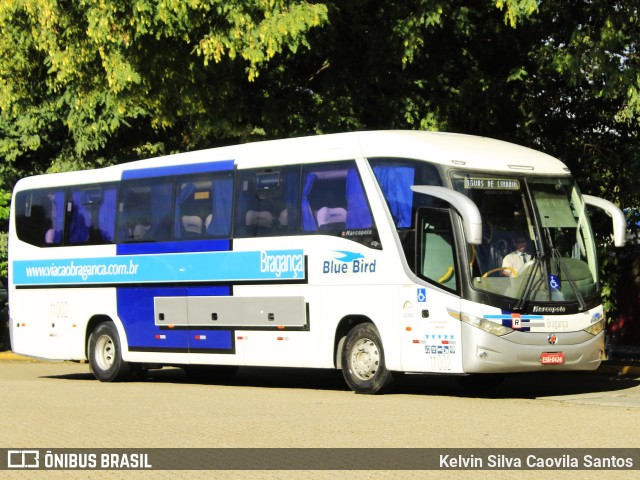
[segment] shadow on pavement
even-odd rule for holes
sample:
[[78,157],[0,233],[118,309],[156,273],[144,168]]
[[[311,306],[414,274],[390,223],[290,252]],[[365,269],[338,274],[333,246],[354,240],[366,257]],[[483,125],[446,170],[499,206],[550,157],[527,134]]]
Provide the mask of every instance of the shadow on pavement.
[[609,376],[595,373],[575,372],[556,372],[554,373],[531,373],[507,375],[503,383],[493,389],[485,391],[471,391],[460,386],[455,377],[414,376],[407,376],[406,380],[396,388],[396,392],[401,393],[446,395],[485,398],[509,398],[532,399],[542,397],[620,391],[640,386],[640,379],[629,377]]
[[[402,375],[388,395],[428,395],[488,398],[513,398],[532,399],[542,397],[619,391],[640,386],[640,378],[580,372],[556,372],[507,375],[503,383],[493,389],[486,391],[471,391],[462,387],[454,376],[424,375]],[[217,385],[243,387],[275,388],[349,391],[339,370],[251,367],[240,367],[235,375],[229,378],[216,378],[214,371],[211,378],[201,375],[196,379],[189,378],[182,369],[168,367],[163,369],[149,370],[145,376],[131,380],[133,382],[168,383],[202,385]],[[88,372],[45,376],[41,378],[81,381],[97,381],[86,367]]]

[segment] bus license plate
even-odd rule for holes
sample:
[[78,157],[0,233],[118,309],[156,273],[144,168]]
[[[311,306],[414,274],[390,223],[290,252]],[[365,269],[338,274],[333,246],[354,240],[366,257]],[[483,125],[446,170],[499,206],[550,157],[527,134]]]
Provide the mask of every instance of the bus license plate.
[[540,363],[545,365],[554,364],[564,364],[564,353],[560,352],[548,352],[546,353],[542,353],[540,359]]

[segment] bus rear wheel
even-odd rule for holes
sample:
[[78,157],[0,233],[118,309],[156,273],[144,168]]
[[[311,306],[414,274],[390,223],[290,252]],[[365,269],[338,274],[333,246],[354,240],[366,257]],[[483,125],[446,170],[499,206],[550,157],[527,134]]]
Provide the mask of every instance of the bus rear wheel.
[[357,393],[368,394],[375,394],[380,393],[391,386],[393,382],[393,378],[390,372],[386,369],[383,349],[379,334],[375,326],[370,323],[363,323],[355,326],[347,335],[342,352],[342,370],[344,378],[349,387]]
[[88,353],[90,369],[94,376],[99,380],[103,382],[111,382],[124,380],[130,377],[133,372],[132,366],[128,363],[122,360],[120,340],[115,325],[111,322],[103,322],[96,326],[89,338],[88,343]]

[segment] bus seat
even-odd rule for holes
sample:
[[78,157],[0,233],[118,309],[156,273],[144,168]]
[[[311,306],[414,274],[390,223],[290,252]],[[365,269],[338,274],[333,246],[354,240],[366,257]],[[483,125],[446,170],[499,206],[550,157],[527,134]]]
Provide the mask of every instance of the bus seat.
[[288,209],[285,208],[280,212],[278,220],[281,227],[286,227],[289,225],[288,218]]
[[130,239],[131,238],[134,240],[142,240],[151,227],[151,225],[147,224],[136,224],[131,231]]
[[47,230],[45,234],[45,244],[51,245],[49,244],[54,244],[55,232],[56,231],[52,228],[51,228]]
[[246,226],[252,227],[265,228],[272,228],[274,218],[272,214],[268,211],[262,211],[248,210],[245,217],[245,222]]
[[203,223],[202,219],[196,215],[183,215],[181,220],[182,222],[182,226],[184,231],[187,235],[192,234],[200,235],[202,233]]
[[347,210],[339,207],[335,208],[323,207],[317,211],[316,216],[319,231],[320,230],[337,230],[345,228],[346,224]]

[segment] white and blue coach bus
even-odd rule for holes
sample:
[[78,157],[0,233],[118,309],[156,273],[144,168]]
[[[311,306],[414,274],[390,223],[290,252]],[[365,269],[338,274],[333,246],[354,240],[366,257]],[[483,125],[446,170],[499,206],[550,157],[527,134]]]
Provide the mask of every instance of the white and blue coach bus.
[[[548,155],[501,141],[455,134],[397,131],[348,133],[245,144],[149,159],[96,170],[35,176],[18,181],[12,199],[9,243],[11,343],[15,353],[42,358],[87,361],[98,380],[113,381],[163,365],[181,366],[187,370],[223,374],[241,366],[273,366],[342,369],[348,387],[359,393],[376,393],[391,385],[395,372],[457,374],[483,380],[503,373],[557,370],[594,370],[604,356],[604,327],[595,244],[585,204],[605,209],[612,218],[615,244],[624,244],[625,222],[621,210],[605,200],[581,194],[565,165]],[[517,236],[523,237],[528,255],[520,269],[504,266],[503,260]]]

